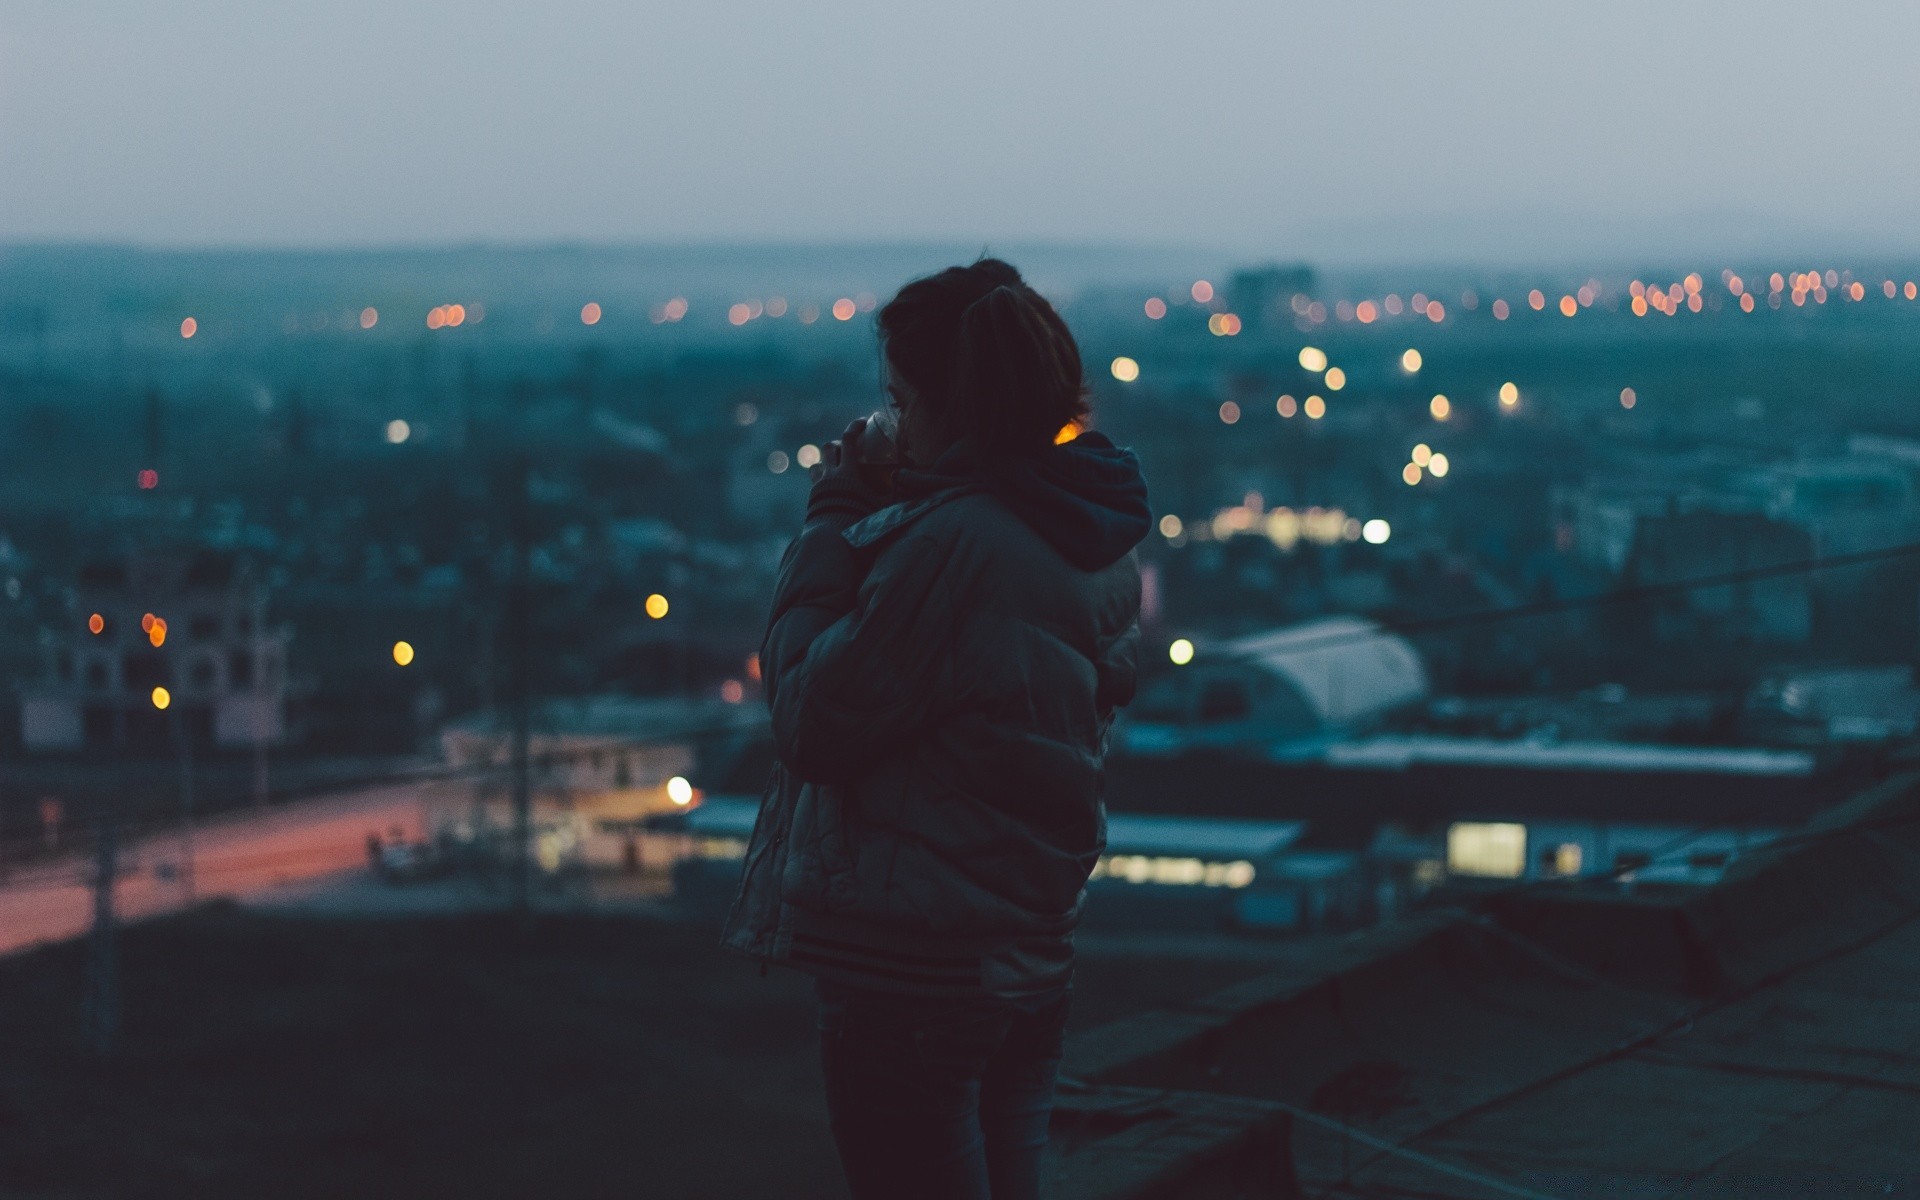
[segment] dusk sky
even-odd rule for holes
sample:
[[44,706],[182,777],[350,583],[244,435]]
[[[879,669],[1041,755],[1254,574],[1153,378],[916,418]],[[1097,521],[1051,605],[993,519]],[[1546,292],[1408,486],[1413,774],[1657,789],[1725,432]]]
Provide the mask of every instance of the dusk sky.
[[1652,245],[1920,251],[1911,214],[1920,183],[1919,5],[1756,0],[1550,4],[1469,0],[1363,3],[970,0],[964,4],[557,0],[547,3],[204,0],[0,0],[0,239],[128,240],[163,245],[357,245],[464,241],[964,238],[1199,243],[1326,257],[1448,257],[1630,252]]

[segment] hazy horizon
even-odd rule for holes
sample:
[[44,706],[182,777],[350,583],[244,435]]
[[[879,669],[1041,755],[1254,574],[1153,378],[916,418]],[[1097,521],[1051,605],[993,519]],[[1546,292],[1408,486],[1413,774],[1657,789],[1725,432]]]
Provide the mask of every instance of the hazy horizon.
[[0,9],[0,241],[204,248],[379,249],[477,245],[1029,244],[1194,247],[1212,252],[1335,263],[1608,261],[1674,254],[1914,254],[1920,247],[1905,210],[1920,174],[1920,95],[1907,84],[1906,48],[1920,41],[1920,8],[1832,11],[1771,0],[1716,0],[1679,9],[1642,0],[1577,12],[1474,0],[1452,5],[1024,4],[995,0],[958,10],[906,11],[871,0],[818,13],[756,0],[727,9],[583,0],[538,9],[432,0],[398,10],[366,0],[307,10],[211,0],[176,5],[120,0],[78,8],[45,0],[12,0]]

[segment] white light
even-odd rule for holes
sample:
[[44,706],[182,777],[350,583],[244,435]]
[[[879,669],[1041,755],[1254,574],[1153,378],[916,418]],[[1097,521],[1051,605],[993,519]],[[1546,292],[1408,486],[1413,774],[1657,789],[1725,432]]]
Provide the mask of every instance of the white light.
[[411,431],[409,423],[403,419],[393,419],[386,425],[386,437],[390,444],[402,444],[409,439]]
[[1182,638],[1171,643],[1168,653],[1170,661],[1175,665],[1185,665],[1191,661],[1194,655],[1194,646],[1190,640]]
[[691,802],[693,795],[693,789],[690,783],[686,778],[679,776],[674,776],[667,782],[666,789],[669,800],[677,806],[686,806]]
[[794,456],[794,460],[802,469],[809,469],[821,462],[821,453],[818,447],[812,444],[807,444],[800,447]]
[[1386,543],[1391,535],[1391,526],[1386,520],[1377,518],[1366,521],[1362,528],[1362,539],[1370,544],[1377,545]]
[[1450,468],[1449,460],[1444,453],[1433,453],[1427,467],[1430,474],[1436,478],[1442,478],[1446,476]]

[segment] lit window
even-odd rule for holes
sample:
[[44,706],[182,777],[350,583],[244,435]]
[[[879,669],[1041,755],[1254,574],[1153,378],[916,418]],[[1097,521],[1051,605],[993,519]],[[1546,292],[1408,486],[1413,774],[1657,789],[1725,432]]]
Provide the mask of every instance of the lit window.
[[1546,873],[1559,876],[1574,877],[1580,874],[1583,861],[1582,847],[1576,843],[1564,843],[1544,848],[1540,854],[1540,863]]
[[1447,841],[1447,866],[1452,874],[1501,878],[1518,878],[1524,874],[1526,865],[1526,828],[1523,824],[1505,823],[1461,822],[1449,826]]

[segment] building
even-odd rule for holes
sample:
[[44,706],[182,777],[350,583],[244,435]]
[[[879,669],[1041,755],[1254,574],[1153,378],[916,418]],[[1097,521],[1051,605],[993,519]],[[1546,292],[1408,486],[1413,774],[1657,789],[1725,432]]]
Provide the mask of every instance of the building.
[[1192,661],[1147,687],[1122,720],[1121,745],[1133,754],[1173,754],[1196,748],[1247,748],[1289,756],[1376,726],[1393,714],[1426,700],[1430,686],[1419,654],[1408,641],[1363,618],[1344,616],[1320,619],[1281,630],[1197,646]]
[[82,567],[68,621],[60,628],[43,632],[43,669],[40,679],[21,690],[22,741],[29,752],[167,750],[181,733],[197,746],[238,749],[277,745],[286,739],[288,628],[268,625],[265,585],[235,556],[207,549],[148,550]]
[[[1789,520],[1759,514],[1698,511],[1639,518],[1625,570],[1625,581],[1634,586],[1653,587],[1804,562],[1815,555],[1815,539],[1806,527]],[[1812,636],[1813,589],[1806,573],[1786,572],[1769,577],[1713,587],[1701,587],[1651,605],[1657,636],[1666,641],[1800,644]]]
[[1310,298],[1315,288],[1315,273],[1310,267],[1301,264],[1290,266],[1273,265],[1240,270],[1233,273],[1226,286],[1224,296],[1228,306],[1251,328],[1271,328],[1290,326],[1295,319],[1294,304],[1297,298]]

